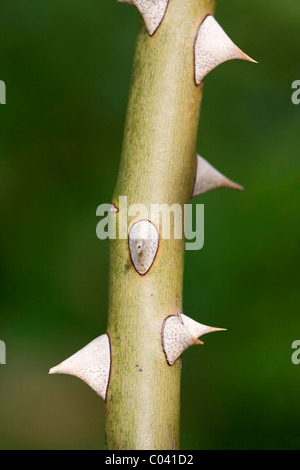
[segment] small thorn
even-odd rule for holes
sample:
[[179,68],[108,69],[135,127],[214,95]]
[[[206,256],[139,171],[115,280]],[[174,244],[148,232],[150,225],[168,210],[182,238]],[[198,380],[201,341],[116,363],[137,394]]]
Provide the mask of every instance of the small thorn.
[[86,346],[76,353],[58,365],[50,369],[49,374],[67,374],[75,376],[83,380],[99,395],[105,400],[107,390],[110,371],[111,356],[110,349],[110,344],[108,335],[104,334],[91,342]]
[[204,342],[198,339],[202,335],[216,331],[221,331],[222,329],[210,327],[199,323],[195,321],[183,314],[177,308],[177,315],[173,315],[166,318],[163,323],[162,330],[162,345],[168,364],[172,366],[185,350],[192,345],[198,344],[203,346]]
[[166,12],[168,6],[169,0],[118,0],[119,3],[127,3],[135,6],[140,12],[144,19],[147,30],[150,36],[154,34],[162,22]]
[[176,361],[186,349],[190,346],[194,344],[199,344],[197,339],[193,336],[191,334],[182,322],[177,316],[174,315],[167,317],[163,323],[162,330],[162,342],[163,350],[165,354],[167,361],[169,365],[173,365]]
[[192,340],[194,344],[199,345],[204,345],[204,342],[200,340],[197,338],[193,338]]
[[220,187],[224,187],[237,190],[243,191],[244,187],[232,181],[222,174],[211,165],[203,158],[197,154],[197,166],[195,182],[193,193],[193,197],[195,197],[210,190],[215,189]]
[[212,15],[208,15],[201,24],[196,37],[194,49],[195,71],[195,79],[196,85],[200,84],[208,73],[222,63],[231,60],[239,59],[249,61],[253,63],[258,63],[238,48],[227,35]]

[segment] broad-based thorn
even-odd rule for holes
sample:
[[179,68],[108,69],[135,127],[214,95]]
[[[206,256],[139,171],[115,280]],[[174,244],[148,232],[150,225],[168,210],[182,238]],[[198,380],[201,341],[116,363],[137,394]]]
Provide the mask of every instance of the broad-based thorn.
[[108,335],[104,334],[94,340],[82,349],[58,365],[50,369],[49,374],[67,374],[75,376],[81,379],[85,382],[99,395],[105,400],[108,384],[110,372],[111,360],[110,343]]
[[162,331],[162,347],[169,365],[173,365],[176,361],[187,348],[195,344],[202,344],[204,343],[197,338],[205,334],[217,331],[222,331],[223,329],[206,326],[195,321],[179,312],[178,314],[167,317],[163,322]]
[[195,75],[195,81],[196,85],[199,85],[208,73],[222,63],[231,60],[237,59],[249,61],[254,63],[258,63],[246,54],[234,44],[212,15],[208,15],[201,24],[198,31],[195,42],[194,49]]

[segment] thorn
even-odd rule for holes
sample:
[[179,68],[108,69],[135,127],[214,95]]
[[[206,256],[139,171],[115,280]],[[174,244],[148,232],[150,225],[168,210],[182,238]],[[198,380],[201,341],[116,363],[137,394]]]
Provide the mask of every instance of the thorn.
[[221,331],[222,329],[210,327],[199,323],[195,321],[183,314],[181,314],[178,308],[177,315],[168,316],[163,323],[162,332],[162,345],[168,364],[173,365],[176,361],[187,348],[194,344],[199,344],[203,345],[204,343],[198,339],[202,335],[216,331]]
[[197,196],[210,190],[220,187],[224,187],[239,190],[245,189],[240,185],[232,181],[222,174],[211,165],[203,158],[197,154],[197,166],[195,182],[193,193],[193,197]]
[[157,254],[159,242],[159,235],[155,225],[147,220],[143,220],[133,224],[129,231],[128,242],[131,259],[135,269],[141,275],[145,275],[151,267]]
[[254,63],[258,63],[238,48],[227,35],[212,15],[208,15],[204,20],[200,26],[196,37],[194,49],[195,71],[195,79],[196,85],[199,85],[206,75],[212,70],[222,63],[231,60],[237,59],[249,61]]
[[109,335],[105,334],[97,338],[73,355],[58,365],[50,369],[49,374],[67,374],[75,376],[83,380],[99,395],[105,400],[108,385],[110,370],[111,359]]
[[174,315],[167,317],[163,323],[162,332],[162,342],[163,350],[165,354],[167,361],[169,365],[173,365],[176,361],[187,348],[197,342],[197,338],[194,338],[177,316]]
[[118,0],[119,3],[127,3],[135,6],[140,12],[144,19],[148,33],[151,37],[155,33],[158,28],[163,20],[168,6],[169,0]]

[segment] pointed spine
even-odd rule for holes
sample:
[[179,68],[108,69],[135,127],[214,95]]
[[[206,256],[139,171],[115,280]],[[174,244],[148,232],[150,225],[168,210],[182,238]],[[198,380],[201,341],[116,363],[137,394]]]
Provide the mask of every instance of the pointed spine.
[[211,165],[203,158],[197,154],[197,166],[196,175],[193,193],[193,197],[195,197],[210,190],[215,189],[220,187],[224,187],[237,190],[243,190],[244,188],[240,185],[232,181],[222,174]]
[[222,331],[223,329],[206,326],[195,321],[179,312],[177,316],[173,315],[166,318],[163,323],[162,330],[162,346],[168,363],[171,367],[186,349],[194,344],[202,344],[204,343],[197,338],[205,334],[217,331]]
[[244,60],[256,63],[257,62],[247,55],[237,47],[227,35],[212,15],[208,15],[201,24],[198,31],[195,41],[194,50],[195,72],[195,81],[196,85],[199,85],[207,74],[219,65],[227,61],[237,59]]
[[85,382],[99,395],[105,400],[109,380],[111,361],[110,343],[108,335],[104,334],[97,338],[73,355],[58,365],[50,369],[49,374],[66,374],[75,376],[81,379]]

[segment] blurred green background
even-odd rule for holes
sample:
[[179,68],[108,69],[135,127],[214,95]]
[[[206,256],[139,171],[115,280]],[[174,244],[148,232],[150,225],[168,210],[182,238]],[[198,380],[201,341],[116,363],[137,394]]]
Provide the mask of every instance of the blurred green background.
[[[87,385],[69,376],[48,376],[48,369],[82,347],[106,329],[108,301],[108,242],[96,238],[96,209],[99,204],[110,201],[117,176],[137,22],[137,11],[114,0],[2,0],[0,7],[0,77],[7,85],[7,104],[0,107],[0,172],[1,240],[0,267],[1,286],[0,337],[7,345],[7,365],[0,365],[0,449],[95,449],[104,447],[104,403]],[[260,63],[256,66],[236,61],[222,65],[206,79],[199,131],[198,151],[222,172],[245,186],[244,193],[222,190],[207,193],[193,202],[205,203],[205,246],[200,252],[186,252],[184,292],[184,312],[201,322],[228,328],[228,332],[207,337],[201,350],[192,348],[184,354],[182,382],[182,449],[300,449],[300,367],[291,363],[291,343],[300,337],[299,300],[299,260],[300,248],[299,195],[300,155],[299,148],[300,108],[291,103],[291,83],[300,78],[300,4],[292,0],[253,0],[249,1],[219,0],[216,18],[237,44]]]

